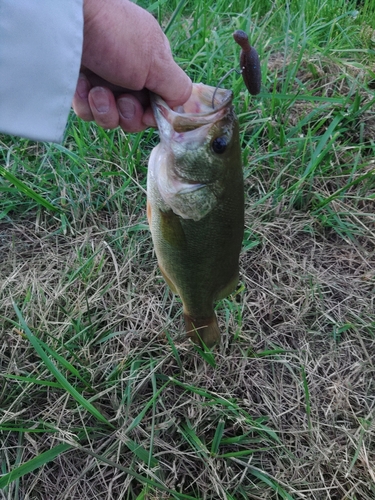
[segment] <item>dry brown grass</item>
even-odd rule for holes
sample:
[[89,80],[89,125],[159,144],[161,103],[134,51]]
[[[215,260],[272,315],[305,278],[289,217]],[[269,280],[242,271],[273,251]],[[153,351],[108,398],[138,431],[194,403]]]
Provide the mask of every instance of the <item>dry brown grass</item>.
[[[149,448],[153,431],[153,456],[158,460],[164,484],[176,490],[206,492],[201,498],[225,498],[225,491],[234,491],[240,486],[252,498],[274,498],[274,492],[264,488],[258,492],[247,466],[265,471],[296,498],[315,499],[374,499],[375,469],[374,423],[375,400],[374,372],[375,326],[374,308],[375,228],[365,213],[352,215],[368,223],[356,242],[342,240],[333,230],[316,227],[316,221],[308,214],[291,210],[277,215],[248,205],[247,217],[262,244],[241,257],[241,280],[245,287],[240,299],[231,298],[232,315],[219,314],[224,333],[222,343],[215,353],[216,368],[209,366],[184,342],[178,344],[184,369],[181,381],[238,403],[250,415],[268,417],[267,425],[276,431],[281,442],[262,451],[262,440],[253,435],[255,453],[249,457],[226,459],[201,455],[190,448],[181,436],[181,423],[189,421],[202,441],[209,443],[219,418],[228,418],[220,405],[207,406],[203,397],[171,384],[163,392],[154,409],[131,434],[131,438]],[[1,227],[1,318],[15,318],[11,300],[24,301],[24,316],[30,327],[56,347],[67,341],[75,354],[71,361],[85,366],[96,393],[95,403],[118,428],[117,432],[96,436],[88,434],[89,448],[97,453],[104,451],[113,462],[142,471],[143,466],[134,464],[134,456],[122,445],[127,438],[122,431],[153,395],[152,381],[155,374],[178,375],[179,369],[170,347],[161,334],[167,324],[174,337],[179,331],[180,306],[173,302],[159,276],[147,232],[136,243],[128,242],[123,255],[115,255],[106,241],[108,233],[89,226],[73,237],[57,237],[47,233],[38,235],[29,227],[15,223]],[[129,476],[113,467],[100,463],[83,450],[76,449],[63,455],[40,470],[23,478],[20,489],[22,498],[39,499],[127,498],[131,487],[135,493],[138,487]],[[68,396],[60,391],[3,380],[1,421],[47,422],[59,430],[58,434],[24,434],[22,458],[24,462],[61,440],[70,441],[76,434],[75,428],[95,426],[95,422],[77,409]],[[1,372],[51,378],[28,344],[10,322],[2,320]],[[12,464],[20,446],[15,433],[3,433],[2,456],[8,465]],[[225,437],[251,431],[249,424],[232,415],[226,420]],[[71,281],[72,273],[82,265],[80,255],[89,249],[94,256],[83,280],[81,272]],[[115,384],[105,384],[115,367],[120,372]],[[15,391],[19,393],[9,406],[7,395]],[[239,317],[242,323],[237,339],[233,340]],[[244,448],[234,445],[225,447],[225,452]],[[109,332],[114,336],[104,342],[97,342]],[[266,351],[277,348],[286,351],[267,355]],[[78,330],[71,327],[73,320],[80,323]],[[130,360],[140,364],[132,371]],[[12,498],[12,488],[2,498]],[[120,400],[130,390],[129,399]],[[75,343],[68,341],[76,333]],[[170,498],[161,494],[154,498]]]
[[[329,203],[330,211],[314,212],[315,193],[327,198],[355,177],[374,170],[373,158],[363,156],[363,169],[355,173],[341,168],[353,162],[352,146],[344,146],[348,136],[355,144],[361,137],[353,130],[337,142],[331,159],[338,173],[334,179],[319,171],[299,200],[283,197],[256,204],[283,169],[285,185],[295,182],[297,173],[289,172],[283,156],[250,172],[247,178],[246,229],[257,246],[241,255],[241,284],[238,293],[223,301],[217,311],[224,338],[214,352],[216,366],[212,366],[183,339],[180,300],[173,298],[159,275],[148,230],[128,230],[145,222],[145,210],[133,210],[133,206],[144,207],[143,194],[127,199],[116,214],[89,208],[73,220],[75,231],[54,233],[56,226],[50,215],[31,212],[0,226],[0,373],[54,380],[18,327],[12,301],[16,301],[32,331],[77,368],[90,385],[89,389],[69,374],[70,379],[116,428],[102,426],[60,389],[0,378],[0,425],[17,424],[24,428],[50,426],[52,433],[1,431],[0,460],[4,470],[10,470],[15,463],[24,463],[61,442],[74,443],[74,448],[0,492],[1,500],[170,499],[172,495],[151,489],[142,496],[143,486],[128,473],[127,469],[162,482],[166,487],[204,499],[283,499],[259,475],[275,481],[296,500],[373,500],[375,496],[375,236],[374,199],[368,186],[359,183]],[[313,61],[316,74],[303,67],[298,75],[300,81],[315,85],[313,75],[322,77],[325,90],[347,93],[348,87],[333,65],[330,77]],[[159,466],[151,468],[129,450],[129,438],[151,452]],[[313,102],[294,105],[288,116],[291,127],[314,108]],[[362,139],[370,140],[374,127],[374,112],[363,115]],[[220,421],[224,422],[223,440],[216,455],[210,452],[216,429]],[[284,64],[276,55],[269,63],[277,78]],[[128,427],[150,401],[150,407],[138,424],[127,433]],[[165,337],[166,329],[174,339],[178,355]],[[266,155],[269,145],[265,136],[263,149],[252,154]],[[169,379],[167,385],[157,397],[155,392]],[[244,456],[237,454],[251,448],[254,452]],[[277,440],[266,432],[274,430]]]

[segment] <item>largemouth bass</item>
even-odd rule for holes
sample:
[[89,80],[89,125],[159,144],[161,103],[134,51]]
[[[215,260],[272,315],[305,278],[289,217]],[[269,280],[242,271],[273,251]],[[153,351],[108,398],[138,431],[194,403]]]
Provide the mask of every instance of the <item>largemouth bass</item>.
[[181,297],[187,334],[196,344],[202,342],[210,348],[220,340],[220,332],[214,310],[214,301],[225,297],[234,290],[238,282],[239,268],[238,264],[244,229],[244,191],[238,123],[232,104],[233,93],[225,89],[217,89],[215,96],[215,109],[211,108],[215,88],[201,84],[194,84],[192,95],[184,105],[173,111],[159,96],[152,95],[152,105],[160,136],[160,142],[153,150],[149,160],[147,193],[148,197],[147,214],[159,267],[167,283],[173,292]]

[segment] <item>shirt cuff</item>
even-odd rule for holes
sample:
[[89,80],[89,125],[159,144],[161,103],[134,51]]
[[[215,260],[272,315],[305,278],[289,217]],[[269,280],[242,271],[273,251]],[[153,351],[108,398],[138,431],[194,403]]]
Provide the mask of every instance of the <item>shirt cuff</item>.
[[0,0],[0,132],[37,140],[57,142],[62,141],[67,120],[78,78],[82,54],[83,34],[83,0]]

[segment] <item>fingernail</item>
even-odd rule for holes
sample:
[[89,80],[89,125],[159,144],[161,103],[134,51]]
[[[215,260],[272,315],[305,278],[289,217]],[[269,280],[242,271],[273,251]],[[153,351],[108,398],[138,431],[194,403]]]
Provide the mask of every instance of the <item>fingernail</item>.
[[106,113],[109,111],[110,105],[109,98],[106,90],[101,87],[94,87],[90,92],[91,98],[92,96],[93,103],[98,113]]
[[124,97],[123,98],[119,98],[117,101],[118,108],[123,118],[127,120],[133,119],[135,115],[135,107],[134,103],[131,99]]
[[89,86],[86,77],[79,77],[77,84],[76,90],[80,98],[85,99],[87,99],[89,90]]

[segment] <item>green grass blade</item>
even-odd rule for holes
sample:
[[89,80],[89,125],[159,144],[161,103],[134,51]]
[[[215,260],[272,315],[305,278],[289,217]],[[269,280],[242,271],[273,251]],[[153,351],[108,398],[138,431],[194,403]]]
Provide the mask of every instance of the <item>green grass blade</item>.
[[141,445],[140,445],[131,439],[126,438],[125,444],[129,449],[131,451],[142,461],[146,464],[153,468],[157,466],[158,462],[154,457],[150,456],[150,452],[147,450]]
[[308,424],[308,427],[311,432],[312,425],[311,422],[311,409],[310,396],[307,378],[305,369],[302,365],[301,370],[301,374],[305,397],[305,405]]
[[259,470],[252,467],[249,467],[249,469],[252,475],[253,475],[270,487],[282,498],[285,500],[294,500],[292,496],[283,488],[277,483],[277,481],[270,477],[264,472]]
[[219,421],[217,426],[215,432],[211,447],[211,455],[216,455],[218,451],[222,438],[224,431],[225,425],[225,421],[221,419]]
[[207,398],[209,404],[221,405],[225,408],[245,417],[248,419],[248,423],[254,426],[254,429],[267,434],[275,441],[279,441],[279,439],[274,431],[266,426],[265,426],[253,419],[245,412],[238,406],[236,402],[225,399],[217,395],[196,387],[179,381],[172,377],[167,377],[171,382],[183,388],[188,391],[198,394]]
[[5,179],[13,184],[17,189],[20,192],[31,198],[40,205],[49,210],[53,212],[57,212],[61,213],[61,211],[58,207],[53,205],[44,198],[29,187],[10,172],[4,168],[5,167],[0,166],[0,173]]
[[166,328],[165,332],[168,342],[171,348],[175,359],[180,369],[180,373],[182,374],[184,370],[183,367],[180,356],[171,336]]
[[79,379],[88,389],[93,390],[89,383],[83,378],[78,370],[68,361],[62,356],[57,353],[52,349],[44,342],[42,340],[38,339],[38,340],[40,344],[44,349],[48,353],[60,364],[68,371],[73,375]]
[[146,486],[137,497],[136,500],[147,500],[147,496],[149,492],[149,488],[150,487]]
[[58,456],[64,452],[72,448],[72,445],[63,443],[39,455],[6,474],[0,478],[0,489],[7,487],[10,483],[35,470],[41,467],[47,463],[53,460]]
[[31,383],[36,385],[40,385],[57,388],[61,389],[62,388],[61,384],[44,380],[37,379],[33,377],[26,377],[8,374],[5,374],[1,376],[8,379],[10,379],[17,380],[22,382]]
[[177,17],[180,13],[186,2],[187,4],[187,0],[180,0],[169,21],[167,25],[164,30],[164,33],[167,35]]
[[260,448],[248,449],[243,450],[230,452],[221,454],[218,455],[218,458],[224,458],[239,457],[251,455],[257,453],[264,451],[274,450],[274,447],[264,447]]
[[113,428],[113,426],[98,410],[75,389],[58,369],[50,360],[40,344],[39,340],[33,334],[27,325],[20,311],[14,302],[13,306],[23,329],[28,339],[49,370],[55,377],[61,385],[63,389],[71,395],[76,401],[80,405],[100,421]]
[[148,477],[137,473],[133,470],[125,467],[113,461],[102,455],[100,455],[87,448],[79,446],[78,448],[91,456],[95,458],[100,462],[106,463],[112,467],[122,471],[134,478],[142,484],[148,485],[158,490],[166,492],[172,495],[177,499],[182,500],[199,500],[192,496],[177,492],[168,488],[157,479],[151,479]]
[[43,427],[41,428],[37,428],[17,427],[15,424],[14,426],[10,425],[6,425],[0,424],[0,433],[1,431],[5,432],[7,431],[14,432],[18,432],[39,433],[54,433],[59,431],[56,429],[47,429]]
[[[208,364],[214,368],[216,367],[216,363],[214,354],[211,351],[203,342],[202,343],[204,347],[203,349],[199,346],[194,344],[194,350],[198,353],[199,353],[203,360],[207,362]],[[199,336],[198,331],[197,334]]]
[[313,214],[317,214],[319,210],[320,210],[327,205],[337,198],[349,189],[354,186],[360,184],[364,180],[373,178],[375,181],[375,171],[370,171],[362,175],[361,175],[341,188],[337,190],[331,195],[323,200],[315,206]]
[[328,127],[324,134],[320,138],[316,147],[300,179],[286,190],[286,193],[292,193],[298,190],[310,175],[312,175],[314,171],[317,167],[322,161],[325,155],[331,150],[331,146],[337,138],[340,133],[339,131],[334,132],[336,128],[342,119],[342,114],[337,114]]
[[191,446],[194,449],[200,454],[206,458],[208,458],[208,451],[206,447],[202,441],[197,435],[193,428],[187,423],[183,423],[180,427],[180,430],[185,439]]
[[330,145],[337,139],[339,132],[338,130],[335,134],[334,132],[336,128],[342,119],[341,113],[338,113],[333,119],[327,129],[321,137],[314,151],[310,161],[307,166],[303,174],[303,178],[306,178],[311,172],[322,160],[324,156],[324,152],[331,150]]
[[152,405],[154,404],[154,402],[163,391],[164,389],[168,384],[168,382],[167,382],[157,391],[151,399],[144,407],[137,417],[135,417],[131,423],[127,428],[125,432],[125,434],[129,434],[135,427],[137,427],[142,420],[144,416]]

